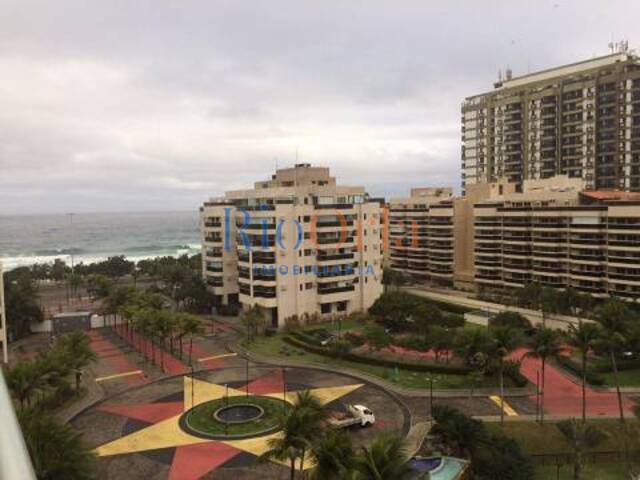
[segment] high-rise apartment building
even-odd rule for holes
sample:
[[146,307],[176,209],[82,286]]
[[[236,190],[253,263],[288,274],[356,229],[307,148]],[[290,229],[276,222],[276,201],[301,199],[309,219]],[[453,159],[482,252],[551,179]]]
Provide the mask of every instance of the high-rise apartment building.
[[523,192],[498,195],[475,204],[475,279],[479,289],[518,288],[532,282],[559,288],[572,287],[582,292],[602,297],[612,295],[632,300],[640,299],[640,192],[584,191],[582,179],[556,178],[540,181],[524,180]]
[[616,53],[513,78],[509,70],[505,78],[495,83],[492,91],[466,98],[462,106],[462,191],[466,191],[470,185],[489,182],[505,177],[520,188],[525,180],[547,178],[560,174],[582,179],[587,190],[608,190],[612,189],[640,191],[640,59],[624,47]]
[[207,201],[200,210],[203,236],[203,268],[206,282],[220,304],[240,303],[244,306],[260,305],[268,314],[273,327],[283,326],[287,318],[303,319],[305,315],[326,315],[364,310],[374,302],[382,291],[381,205],[379,201],[370,200],[363,187],[338,186],[327,168],[312,167],[308,164],[299,164],[292,168],[280,169],[267,181],[256,182],[253,189],[226,192],[224,197]]

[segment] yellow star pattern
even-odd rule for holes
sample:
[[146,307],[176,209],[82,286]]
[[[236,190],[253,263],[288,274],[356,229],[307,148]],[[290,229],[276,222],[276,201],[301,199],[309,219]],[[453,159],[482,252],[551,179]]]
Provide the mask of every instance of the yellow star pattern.
[[[134,453],[158,449],[184,446],[206,442],[203,438],[194,436],[182,430],[179,424],[180,414],[167,419],[105,444],[95,449],[96,454],[101,457]],[[231,397],[245,395],[245,391],[184,376],[183,388],[184,394],[184,408],[183,413],[202,403],[222,398],[227,394]],[[259,456],[269,449],[268,444],[270,439],[279,437],[281,432],[275,433],[259,437],[234,440],[210,440],[210,442],[219,442],[251,454]],[[324,405],[342,397],[360,388],[364,384],[354,384],[341,386],[308,389]],[[285,401],[292,403],[298,391],[286,392]],[[283,399],[283,392],[266,393],[262,396]],[[305,468],[312,466],[305,461]]]

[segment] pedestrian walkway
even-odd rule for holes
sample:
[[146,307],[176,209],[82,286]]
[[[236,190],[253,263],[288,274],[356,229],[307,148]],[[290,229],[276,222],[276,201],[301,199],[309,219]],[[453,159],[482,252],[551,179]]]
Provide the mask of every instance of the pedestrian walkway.
[[[131,385],[138,385],[146,382],[142,371],[132,362],[127,358],[124,352],[97,330],[92,330],[88,333],[91,340],[90,346],[96,354],[100,361],[107,365],[109,371],[109,375],[119,375],[119,377],[114,377],[122,380]],[[123,375],[132,372],[136,372],[136,374],[128,375]]]
[[[579,416],[582,412],[582,386],[573,381],[552,364],[547,361],[545,368],[545,388],[544,403],[545,411],[552,415],[573,416]],[[587,415],[592,416],[608,416],[612,417],[620,415],[616,392],[598,391],[588,386],[586,390],[587,406]],[[521,360],[521,373],[531,382],[535,384],[537,380],[537,376],[542,374],[540,360],[526,355],[527,349],[518,349],[511,357],[516,360]],[[623,396],[623,406],[627,415],[631,415],[634,402],[627,396]],[[536,398],[532,395],[531,399],[535,402]]]

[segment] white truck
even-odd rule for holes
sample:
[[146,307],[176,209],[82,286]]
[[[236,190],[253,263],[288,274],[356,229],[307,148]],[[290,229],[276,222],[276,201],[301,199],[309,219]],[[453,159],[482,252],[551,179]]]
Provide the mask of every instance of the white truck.
[[338,429],[345,428],[354,425],[358,425],[362,427],[366,427],[375,423],[375,417],[372,411],[364,405],[347,405],[346,413],[344,412],[338,412],[333,414],[328,421],[329,425]]

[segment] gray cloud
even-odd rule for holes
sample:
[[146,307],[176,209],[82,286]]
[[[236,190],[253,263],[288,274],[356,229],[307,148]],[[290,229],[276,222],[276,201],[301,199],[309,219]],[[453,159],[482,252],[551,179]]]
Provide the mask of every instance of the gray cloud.
[[342,183],[365,184],[374,195],[401,195],[415,185],[459,185],[459,104],[465,96],[490,89],[499,69],[511,67],[516,74],[605,53],[612,35],[640,47],[636,24],[640,9],[634,1],[559,0],[538,2],[457,0],[444,2],[374,0],[330,1],[180,1],[159,0],[94,2],[63,0],[57,2],[4,0],[0,24],[0,214],[69,211],[195,209],[206,198],[269,176],[275,165],[291,165],[297,148],[300,160],[330,166]]

